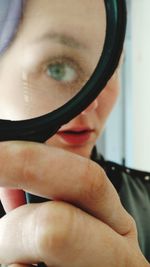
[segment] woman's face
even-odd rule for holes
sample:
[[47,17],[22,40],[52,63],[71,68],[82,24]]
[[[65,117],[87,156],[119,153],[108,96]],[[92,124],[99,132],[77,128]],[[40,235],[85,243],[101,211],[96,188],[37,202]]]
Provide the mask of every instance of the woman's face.
[[111,79],[101,93],[91,105],[79,115],[71,121],[65,125],[61,127],[60,131],[47,141],[47,144],[49,144],[66,149],[72,152],[80,155],[86,157],[90,157],[93,148],[98,138],[102,133],[106,122],[108,117],[112,110],[116,102],[119,93],[120,83],[119,71],[117,70]]
[[[16,37],[7,51],[1,58],[0,63],[1,98],[0,103],[0,116],[4,119],[20,120],[38,116],[49,112],[57,108],[69,100],[83,85],[88,80],[97,64],[103,47],[106,25],[104,1],[96,0],[54,0],[27,0],[23,18],[17,33]],[[118,93],[118,74],[116,73],[99,96],[88,108],[77,117],[67,124],[62,127],[58,133],[47,141],[47,144],[51,144],[71,151],[86,157],[89,157],[97,138],[102,132],[105,122],[115,103]]]

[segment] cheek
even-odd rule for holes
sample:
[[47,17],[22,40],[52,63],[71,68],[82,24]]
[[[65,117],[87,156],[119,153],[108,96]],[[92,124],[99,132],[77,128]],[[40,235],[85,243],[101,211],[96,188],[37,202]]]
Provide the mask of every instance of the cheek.
[[98,97],[97,99],[98,101],[98,105],[97,112],[98,116],[102,121],[106,121],[108,117],[116,103],[119,93],[120,84],[119,79],[118,79],[115,77],[113,77],[110,82],[108,82],[107,86],[106,86]]

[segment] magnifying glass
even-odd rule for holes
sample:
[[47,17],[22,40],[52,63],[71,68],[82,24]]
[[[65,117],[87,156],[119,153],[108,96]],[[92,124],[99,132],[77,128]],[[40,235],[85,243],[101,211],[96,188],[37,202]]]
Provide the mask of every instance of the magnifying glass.
[[122,50],[125,33],[126,23],[126,11],[125,0],[93,0],[95,1],[79,0],[64,1],[58,0],[54,1],[48,0],[36,0],[25,1],[17,0],[0,0],[0,91],[0,140],[26,140],[42,142],[46,141],[49,137],[56,133],[61,126],[69,121],[83,111],[97,96],[105,86],[115,70],[117,66]]
[[[24,1],[18,0],[0,0],[0,140],[26,140],[44,142],[57,132],[60,127],[82,112],[98,95],[103,89],[117,67],[123,47],[126,25],[126,9],[125,0],[67,0],[63,1],[59,0],[28,0]],[[41,202],[43,199],[27,194],[28,201],[35,202]]]

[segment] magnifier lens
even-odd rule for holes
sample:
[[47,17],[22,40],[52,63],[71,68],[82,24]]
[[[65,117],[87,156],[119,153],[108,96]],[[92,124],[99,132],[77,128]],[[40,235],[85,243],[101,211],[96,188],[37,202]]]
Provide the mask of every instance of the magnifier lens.
[[[7,49],[5,50],[0,59],[0,79],[1,83],[0,92],[0,119],[19,121],[35,118],[49,113],[61,107],[76,95],[82,88],[90,78],[94,71],[101,57],[105,40],[106,30],[106,15],[105,4],[103,0],[95,0],[91,1],[83,0],[65,0],[67,1],[57,0],[54,1],[50,0],[26,0],[19,23],[15,25],[15,35]],[[7,19],[4,15],[2,19]]]

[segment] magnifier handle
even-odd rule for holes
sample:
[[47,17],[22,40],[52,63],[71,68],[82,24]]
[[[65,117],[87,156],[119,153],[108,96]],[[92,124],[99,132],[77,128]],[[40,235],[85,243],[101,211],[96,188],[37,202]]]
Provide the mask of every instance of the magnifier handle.
[[40,203],[48,201],[50,201],[50,200],[45,198],[30,194],[30,193],[25,192],[26,198],[26,202],[29,203]]
[[38,265],[36,266],[41,267],[47,267],[45,263],[38,263]]

